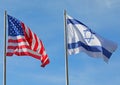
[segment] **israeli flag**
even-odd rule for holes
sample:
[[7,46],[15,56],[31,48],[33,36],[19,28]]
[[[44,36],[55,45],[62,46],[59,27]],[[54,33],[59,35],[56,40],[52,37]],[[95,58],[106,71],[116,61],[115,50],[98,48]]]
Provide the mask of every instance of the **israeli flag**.
[[100,36],[94,32],[87,26],[81,22],[73,18],[68,15],[66,15],[67,27],[67,37],[68,49],[68,53],[69,55],[78,53],[82,51],[83,52],[87,53],[89,56],[94,57],[101,57],[107,62],[110,57],[115,50],[116,50],[117,46],[118,45],[113,42],[105,39]]

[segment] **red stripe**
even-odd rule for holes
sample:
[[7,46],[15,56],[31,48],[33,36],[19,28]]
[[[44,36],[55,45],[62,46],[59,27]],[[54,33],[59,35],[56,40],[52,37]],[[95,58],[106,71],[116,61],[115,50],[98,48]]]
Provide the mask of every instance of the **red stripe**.
[[44,66],[50,63],[49,59],[44,63],[42,63],[41,67],[46,67]]
[[46,67],[44,66],[50,63],[50,62],[48,58],[48,55],[44,56],[42,56],[42,61],[41,59],[42,64],[41,67]]
[[26,41],[27,39],[28,41],[29,35],[27,35],[26,29],[29,29],[27,28],[26,27],[24,23],[21,23],[23,30]]
[[[32,56],[32,57],[37,59],[40,60],[41,58],[41,56],[36,55],[29,52],[14,52],[15,55],[20,56]],[[7,52],[6,56],[13,56],[13,53],[9,52]]]
[[15,49],[18,48],[16,49],[20,48],[18,49],[26,48],[30,49],[30,47],[26,45],[23,45],[19,46],[8,46],[7,49]]
[[15,43],[26,42],[26,40],[22,38],[20,39],[14,40],[12,39],[8,39],[8,42],[13,43]]
[[42,59],[41,61],[43,64],[48,57],[48,55],[43,56],[42,54]]
[[35,40],[35,45],[33,50],[36,51],[37,51],[38,46],[38,42],[36,34],[34,34]]
[[9,52],[8,53],[7,51],[6,56],[13,56],[13,53]]
[[40,41],[41,49],[40,50],[40,54],[43,54],[44,52],[45,51],[41,40]]
[[[31,30],[27,27],[27,29],[24,23],[21,23],[22,27],[24,32],[25,38],[29,44],[31,48],[32,42],[32,37],[33,39],[32,34]],[[27,33],[25,29],[29,30],[28,31]],[[28,32],[29,35],[27,35]]]
[[29,29],[28,28],[29,34],[29,38],[27,40],[31,48],[32,44],[32,39],[33,39],[31,30]]

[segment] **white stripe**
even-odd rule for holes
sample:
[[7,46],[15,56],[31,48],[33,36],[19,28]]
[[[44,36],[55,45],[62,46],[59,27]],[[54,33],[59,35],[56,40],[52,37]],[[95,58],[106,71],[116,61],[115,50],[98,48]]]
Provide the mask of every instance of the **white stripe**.
[[23,52],[28,52],[35,55],[40,56],[42,55],[34,51],[27,48],[21,48],[23,49],[18,49],[12,50],[14,49],[8,49],[7,53],[8,52],[12,53],[15,52],[20,52],[18,53]]
[[[42,51],[44,52],[40,55],[45,56],[47,56],[47,60],[48,58],[48,57],[46,53],[46,51]],[[41,61],[43,58],[44,57],[41,57]],[[45,63],[45,60],[44,61]]]
[[34,34],[31,30],[32,36],[32,43],[31,48],[34,49],[36,41],[35,38]]
[[9,41],[8,46],[20,46],[25,45],[29,46],[28,42],[24,42],[14,43],[10,42]]
[[46,57],[46,58],[43,63],[43,64],[47,62],[46,61],[48,60],[48,57]]
[[41,43],[38,37],[37,38],[38,43],[37,52],[40,53],[41,47]]
[[67,33],[68,37],[67,40],[68,38],[68,43],[72,43],[77,42],[79,41],[84,42],[84,40],[81,35],[81,33],[75,33],[79,31],[76,31],[76,30],[72,24],[67,26],[69,27],[68,28]]
[[24,23],[25,28],[25,32],[29,38],[29,30],[27,29],[29,29]]
[[81,51],[80,46],[79,48],[69,49],[68,50],[68,54],[70,55],[79,53]]
[[66,18],[69,19],[73,19],[71,16],[67,15],[66,14]]
[[12,49],[7,49],[7,52],[13,53],[15,51]]
[[8,36],[8,39],[16,40],[21,39],[25,39],[25,37],[21,35],[17,35],[19,36]]
[[36,42],[34,35],[34,33],[29,29],[30,28],[25,25],[24,26],[25,26],[25,31],[28,37],[30,37],[29,33],[30,35],[29,30],[31,32],[32,36],[32,43],[31,47],[33,50]]
[[46,55],[46,51],[42,51],[44,52],[41,54],[45,56]]

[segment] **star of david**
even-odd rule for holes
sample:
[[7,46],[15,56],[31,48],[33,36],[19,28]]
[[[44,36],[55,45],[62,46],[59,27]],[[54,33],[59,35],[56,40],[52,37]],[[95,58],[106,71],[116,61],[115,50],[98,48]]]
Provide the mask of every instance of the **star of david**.
[[94,31],[93,33],[91,29],[87,29],[85,30],[84,31],[84,39],[89,43],[94,39],[93,34],[95,34]]

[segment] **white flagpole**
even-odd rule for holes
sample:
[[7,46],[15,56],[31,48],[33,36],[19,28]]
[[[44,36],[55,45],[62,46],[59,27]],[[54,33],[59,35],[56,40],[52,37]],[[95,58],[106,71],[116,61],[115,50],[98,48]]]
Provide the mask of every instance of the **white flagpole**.
[[68,50],[67,39],[67,28],[66,15],[66,10],[64,10],[64,37],[65,49],[65,64],[66,76],[66,85],[69,85],[69,81],[68,68],[68,52],[67,48]]
[[6,85],[6,26],[7,22],[6,21],[7,15],[7,11],[5,11],[4,16],[4,55],[3,62],[4,60],[3,69],[3,85]]

